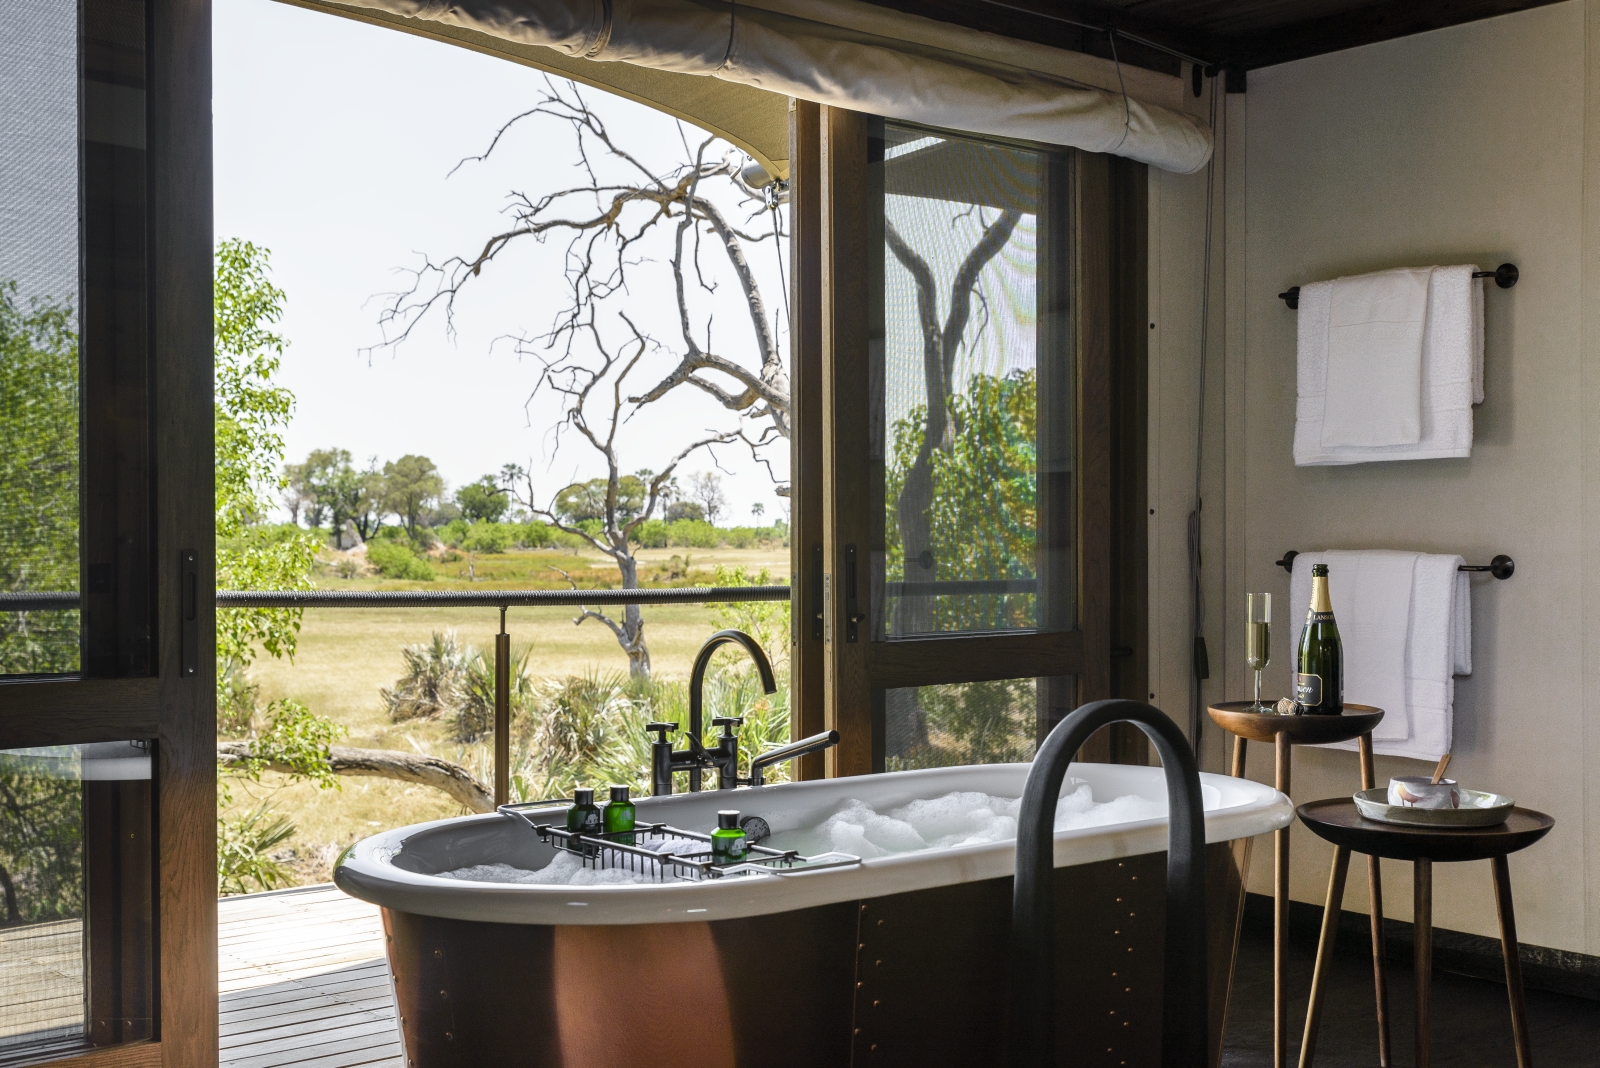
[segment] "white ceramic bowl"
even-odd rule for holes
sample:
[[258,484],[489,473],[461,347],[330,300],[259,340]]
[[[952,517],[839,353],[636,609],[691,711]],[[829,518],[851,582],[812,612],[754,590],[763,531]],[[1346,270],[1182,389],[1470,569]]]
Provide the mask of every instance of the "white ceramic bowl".
[[1429,809],[1411,806],[1396,806],[1388,804],[1384,787],[1354,793],[1353,799],[1362,816],[1368,819],[1397,825],[1440,828],[1466,828],[1495,826],[1505,822],[1514,806],[1514,801],[1502,795],[1471,790],[1460,790],[1460,806],[1456,808]]

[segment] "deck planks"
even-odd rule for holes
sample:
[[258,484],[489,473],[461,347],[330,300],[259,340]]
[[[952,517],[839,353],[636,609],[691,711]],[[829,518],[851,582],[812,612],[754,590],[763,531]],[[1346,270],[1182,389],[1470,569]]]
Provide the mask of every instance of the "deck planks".
[[326,885],[278,892],[225,898],[219,902],[220,1061],[223,1068],[404,1068],[379,911]]

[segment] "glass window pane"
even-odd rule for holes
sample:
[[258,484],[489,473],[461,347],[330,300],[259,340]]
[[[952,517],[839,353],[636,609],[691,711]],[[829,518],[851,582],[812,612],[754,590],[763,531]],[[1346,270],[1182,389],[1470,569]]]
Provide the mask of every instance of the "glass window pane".
[[880,640],[948,633],[1070,628],[1072,624],[1070,573],[1046,560],[1069,530],[1070,458],[1051,442],[1070,442],[1069,350],[1060,312],[1064,256],[1051,203],[1063,202],[1058,186],[1065,171],[1058,157],[1015,147],[941,136],[885,123],[873,147],[874,186],[881,195],[881,260],[874,306],[872,459],[877,473],[874,512],[882,534],[874,554],[874,638]]
[[885,771],[1031,760],[1036,748],[1039,682],[1034,679],[1001,680],[883,690],[884,714]]
[[[78,4],[72,0],[21,0],[7,9],[5,33],[0,34],[0,595],[76,591],[79,583],[79,229]],[[0,674],[72,672],[80,666],[77,610],[6,610],[51,603],[13,599],[13,605],[0,604]]]
[[27,1060],[152,1036],[153,928],[150,743],[125,741],[0,751],[0,1061]]

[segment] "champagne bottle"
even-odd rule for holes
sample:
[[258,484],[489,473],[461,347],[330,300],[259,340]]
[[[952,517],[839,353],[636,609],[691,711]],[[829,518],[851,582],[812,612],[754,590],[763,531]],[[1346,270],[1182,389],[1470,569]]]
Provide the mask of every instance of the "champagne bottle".
[[1340,715],[1343,709],[1343,650],[1329,595],[1327,564],[1317,564],[1313,566],[1311,601],[1307,619],[1299,644],[1295,682],[1295,714]]
[[739,812],[735,810],[723,810],[718,812],[718,828],[712,833],[712,859],[714,864],[724,864],[737,863],[744,860],[748,851],[747,833],[739,826]]
[[613,785],[610,789],[609,801],[602,811],[605,834],[613,836],[612,840],[628,845],[635,844],[634,830],[636,821],[636,807],[631,800],[629,787]]

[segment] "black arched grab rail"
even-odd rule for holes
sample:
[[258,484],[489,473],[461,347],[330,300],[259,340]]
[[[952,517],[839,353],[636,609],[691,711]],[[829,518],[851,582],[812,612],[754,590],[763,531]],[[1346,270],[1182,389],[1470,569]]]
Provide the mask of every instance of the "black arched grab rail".
[[1169,800],[1162,1057],[1162,1068],[1194,1068],[1208,1063],[1208,984],[1205,890],[1205,835],[1203,805],[1196,761],[1185,737],[1169,717],[1150,705],[1128,700],[1104,700],[1080,706],[1050,732],[1035,757],[1024,788],[1019,817],[1016,852],[1011,949],[1011,1061],[1014,1068],[1055,1068],[1053,846],[1055,809],[1061,786],[1072,757],[1098,729],[1114,722],[1134,722],[1154,742],[1164,768]]

